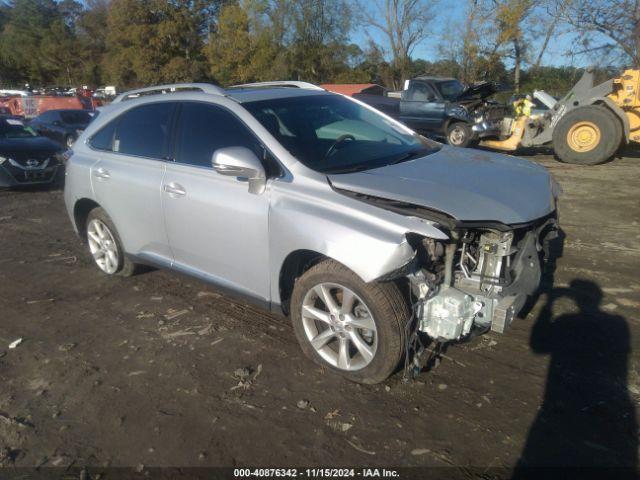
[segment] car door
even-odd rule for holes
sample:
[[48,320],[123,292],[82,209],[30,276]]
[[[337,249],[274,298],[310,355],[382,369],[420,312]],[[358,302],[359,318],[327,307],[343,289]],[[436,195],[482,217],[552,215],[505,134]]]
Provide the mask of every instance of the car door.
[[96,200],[106,211],[114,223],[123,243],[126,252],[161,265],[170,265],[172,258],[166,235],[162,210],[161,188],[170,141],[171,124],[176,104],[172,102],[157,102],[143,105],[130,109],[98,131],[90,140],[91,147],[99,151],[99,160],[91,167],[91,180]]
[[432,87],[426,82],[414,80],[412,81],[408,90],[403,91],[400,108],[400,119],[412,128],[419,130],[438,131],[442,129],[445,109],[445,102],[441,100]]
[[198,276],[223,288],[263,301],[269,301],[268,215],[269,209],[269,190],[259,194],[248,193],[248,182],[217,173],[211,166],[212,154],[219,148],[239,146],[248,147],[257,153],[262,148],[259,141],[237,117],[224,107],[201,102],[183,102],[177,120],[175,160],[167,164],[162,193],[166,229],[174,260],[174,268]]

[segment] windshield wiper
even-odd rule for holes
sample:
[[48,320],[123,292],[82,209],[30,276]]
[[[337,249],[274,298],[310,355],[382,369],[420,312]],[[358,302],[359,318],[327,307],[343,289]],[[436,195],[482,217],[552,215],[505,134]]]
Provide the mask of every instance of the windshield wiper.
[[331,169],[327,171],[323,173],[329,174],[333,174],[352,173],[370,169],[375,168],[365,164],[361,164],[363,165],[358,165],[350,167],[348,167],[340,169]]
[[378,168],[384,168],[382,167],[393,165],[416,158],[423,156],[436,149],[423,148],[425,149],[414,150],[407,152],[390,162],[379,165],[373,166],[366,164],[354,165],[354,166],[336,169],[331,169],[323,173],[331,174],[352,173],[360,171]]
[[426,155],[430,150],[428,149],[421,149],[407,152],[398,158],[387,164],[388,165],[394,165],[406,161]]

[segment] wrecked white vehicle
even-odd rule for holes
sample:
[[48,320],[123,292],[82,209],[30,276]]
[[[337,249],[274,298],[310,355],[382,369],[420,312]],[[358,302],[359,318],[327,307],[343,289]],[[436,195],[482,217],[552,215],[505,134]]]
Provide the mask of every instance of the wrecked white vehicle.
[[182,84],[148,88],[125,93],[104,109],[76,143],[67,164],[65,199],[73,225],[87,244],[97,266],[106,274],[132,274],[137,264],[148,264],[187,273],[279,313],[290,315],[302,349],[311,359],[357,382],[382,382],[398,368],[418,331],[439,342],[457,341],[490,329],[503,333],[540,282],[544,248],[556,232],[557,186],[544,168],[523,160],[490,153],[449,147],[427,140],[396,121],[359,102],[298,81],[240,86],[224,90],[207,84]]

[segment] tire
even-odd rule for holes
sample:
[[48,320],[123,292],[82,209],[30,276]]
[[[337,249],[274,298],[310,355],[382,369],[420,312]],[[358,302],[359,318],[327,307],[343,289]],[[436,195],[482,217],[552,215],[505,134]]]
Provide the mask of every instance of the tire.
[[[311,268],[296,280],[291,300],[291,315],[295,333],[305,355],[318,364],[337,372],[354,382],[372,384],[384,381],[394,372],[403,357],[405,342],[405,326],[410,317],[407,302],[395,283],[365,283],[353,272],[341,264],[332,260],[325,260]],[[341,312],[327,308],[324,300],[326,291],[339,308],[346,295],[353,293],[351,307],[345,307]],[[311,342],[317,339],[315,348]],[[319,320],[318,313],[325,319]],[[349,348],[340,348],[344,344]],[[346,355],[339,355],[346,350]]]
[[[108,275],[117,275],[126,277],[134,275],[136,270],[136,265],[128,259],[125,253],[118,233],[111,219],[102,208],[98,207],[89,212],[85,227],[85,232],[90,253],[97,267],[104,273]],[[97,238],[93,235],[99,234],[97,229],[98,224],[105,234]],[[113,253],[113,257],[104,251]],[[103,258],[102,263],[98,258]],[[103,250],[98,252],[96,248]]]
[[605,107],[598,105],[591,105],[578,108],[570,111],[560,119],[553,132],[552,142],[556,156],[562,161],[566,163],[585,165],[596,165],[607,161],[616,153],[622,141],[623,131],[621,123],[615,114]]
[[446,138],[448,145],[464,148],[474,145],[475,140],[475,136],[469,124],[462,122],[453,122],[447,127]]

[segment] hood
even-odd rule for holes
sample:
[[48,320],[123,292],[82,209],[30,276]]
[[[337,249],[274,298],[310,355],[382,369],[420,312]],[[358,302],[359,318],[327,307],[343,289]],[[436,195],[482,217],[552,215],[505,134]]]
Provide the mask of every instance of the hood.
[[467,88],[457,96],[456,101],[478,99],[484,99],[488,97],[501,90],[500,84],[493,82],[481,82]]
[[18,138],[4,139],[0,139],[0,155],[7,156],[14,156],[22,157],[26,155],[31,155],[35,157],[39,157],[50,156],[63,150],[60,145],[45,137],[34,137]]
[[475,221],[498,222],[509,225],[530,222],[551,213],[555,208],[550,175],[544,168],[534,163],[514,157],[482,151],[444,146],[435,153],[406,162],[361,172],[327,175],[334,188],[415,205],[447,214],[459,221]]

